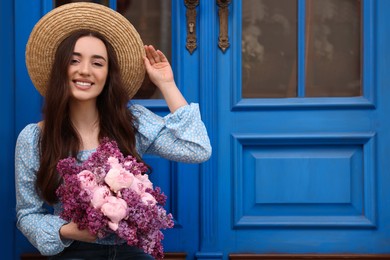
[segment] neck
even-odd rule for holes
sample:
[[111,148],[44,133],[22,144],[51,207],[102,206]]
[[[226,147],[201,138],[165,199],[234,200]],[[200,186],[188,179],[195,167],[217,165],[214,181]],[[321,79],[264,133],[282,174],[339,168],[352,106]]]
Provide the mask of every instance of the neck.
[[70,117],[73,124],[80,133],[80,135],[82,131],[84,133],[95,130],[97,126],[98,128],[99,122],[99,116],[98,111],[96,105],[96,101],[86,102],[85,102],[74,101],[70,103]]

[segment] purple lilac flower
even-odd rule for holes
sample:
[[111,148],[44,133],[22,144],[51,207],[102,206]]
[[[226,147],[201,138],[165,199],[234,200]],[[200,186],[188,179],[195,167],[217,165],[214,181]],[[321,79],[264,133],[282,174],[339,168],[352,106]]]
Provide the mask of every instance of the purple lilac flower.
[[[147,173],[148,169],[145,164],[136,160],[136,158],[129,156],[124,157],[120,151],[116,142],[108,139],[104,138],[96,151],[82,164],[78,164],[76,158],[67,158],[58,162],[57,169],[63,181],[57,190],[56,193],[60,200],[63,209],[60,216],[67,221],[74,221],[80,229],[88,229],[91,233],[96,235],[100,238],[105,237],[110,232],[116,233],[118,237],[126,241],[129,245],[139,247],[156,259],[163,259],[163,247],[161,242],[164,237],[161,229],[173,228],[173,219],[172,215],[167,213],[163,207],[166,201],[166,196],[159,187],[153,188],[148,179],[139,176]],[[126,216],[117,223],[117,229],[110,229],[110,219],[105,215],[99,206],[95,208],[91,202],[96,190],[86,183],[81,183],[77,174],[86,169],[96,175],[96,179],[97,187],[106,186],[107,190],[111,197],[114,196],[125,201],[127,205]],[[148,188],[134,190],[132,187],[124,188],[118,191],[110,191],[108,186],[104,179],[111,168],[110,160],[115,157],[122,168],[141,179],[147,181]],[[143,202],[142,199],[151,195],[155,200],[154,202],[148,201]],[[105,203],[105,197],[101,197],[102,203]]]

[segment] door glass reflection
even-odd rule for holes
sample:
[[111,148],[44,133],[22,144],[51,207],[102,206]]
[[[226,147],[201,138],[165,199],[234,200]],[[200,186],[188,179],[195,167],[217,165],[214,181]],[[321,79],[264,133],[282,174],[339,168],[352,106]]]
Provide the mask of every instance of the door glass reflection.
[[242,0],[242,94],[243,98],[271,98],[294,97],[297,95],[297,1],[293,0]]
[[306,12],[306,62],[306,96],[313,97],[335,97],[358,96],[362,96],[361,83],[361,4],[360,0],[307,0]]
[[[152,45],[163,52],[170,61],[171,59],[171,0],[117,0],[117,11],[126,17],[134,26],[140,34],[144,44]],[[144,82],[134,98],[135,99],[162,99],[162,94],[146,75]]]
[[303,53],[297,53],[297,16],[298,12],[297,1],[275,0],[242,0],[242,98],[274,98],[297,97],[297,59],[298,55],[305,61],[304,74],[304,92],[306,97],[349,97],[362,95],[362,83],[361,30],[361,0],[305,0],[305,31],[301,34],[304,38],[299,41],[305,44]]

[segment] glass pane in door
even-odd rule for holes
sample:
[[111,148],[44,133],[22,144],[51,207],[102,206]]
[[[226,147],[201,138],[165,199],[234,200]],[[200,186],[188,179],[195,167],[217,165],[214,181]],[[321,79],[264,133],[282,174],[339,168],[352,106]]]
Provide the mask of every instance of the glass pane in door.
[[311,97],[335,97],[358,96],[362,96],[361,79],[361,0],[306,0],[306,51],[305,55],[306,63],[306,96]]
[[272,98],[295,97],[297,94],[297,0],[242,0],[242,98]]
[[[117,11],[124,15],[134,26],[140,34],[144,44],[152,45],[161,50],[170,61],[171,53],[171,0],[117,0]],[[162,94],[146,75],[145,81],[135,96],[134,99],[158,99],[162,98]]]

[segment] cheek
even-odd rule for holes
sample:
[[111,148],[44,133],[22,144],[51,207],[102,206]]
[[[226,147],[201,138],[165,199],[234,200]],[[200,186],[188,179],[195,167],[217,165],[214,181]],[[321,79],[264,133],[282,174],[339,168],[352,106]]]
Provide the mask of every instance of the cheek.
[[102,82],[104,86],[106,82],[108,77],[108,72],[106,71],[102,73],[101,72],[100,79]]
[[71,69],[68,68],[67,73],[68,78],[69,80],[72,74]]
[[71,67],[68,67],[67,73],[68,79],[71,79],[73,74],[75,73],[76,69],[70,66]]

